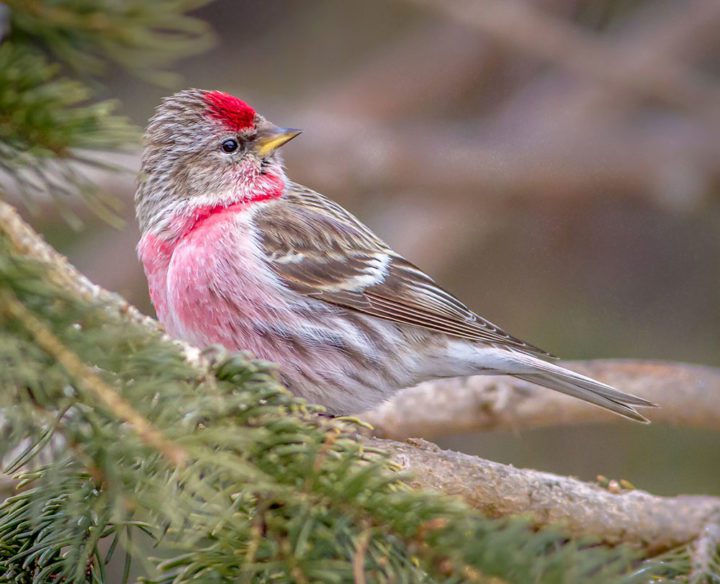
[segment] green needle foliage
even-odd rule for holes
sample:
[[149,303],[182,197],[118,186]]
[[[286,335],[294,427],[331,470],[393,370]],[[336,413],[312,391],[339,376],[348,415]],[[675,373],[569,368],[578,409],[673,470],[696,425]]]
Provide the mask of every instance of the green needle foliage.
[[0,45],[0,87],[4,88],[0,96],[0,140],[7,146],[17,151],[47,157],[67,157],[73,148],[96,149],[118,148],[127,144],[128,139],[133,137],[125,120],[111,114],[114,104],[109,101],[81,107],[91,96],[89,89],[78,82],[57,76],[59,65],[49,65],[41,53],[25,46],[8,41]]
[[0,169],[13,179],[16,187],[28,202],[34,196],[50,194],[56,197],[82,195],[92,198],[96,191],[79,170],[82,163],[101,165],[100,159],[92,160],[85,152],[96,150],[110,150],[122,148],[137,137],[137,132],[126,119],[113,113],[117,104],[111,101],[90,103],[91,90],[83,84],[58,75],[59,65],[51,65],[44,56],[34,48],[8,41],[0,44]]
[[[83,165],[108,166],[96,152],[121,149],[137,141],[140,133],[126,118],[117,114],[118,104],[113,101],[96,101],[100,75],[112,65],[122,67],[156,83],[167,83],[175,78],[159,69],[173,60],[206,48],[213,41],[207,23],[184,14],[209,0],[122,0],[9,0],[0,9],[0,62],[0,169],[11,178],[28,205],[37,194],[59,197],[81,194],[108,218],[107,200],[101,199],[93,185],[81,172]],[[68,70],[84,75],[83,82],[66,76]]]
[[10,11],[10,25],[14,35],[22,41],[38,45],[80,73],[101,74],[111,62],[157,81],[158,69],[181,57],[193,54],[208,48],[213,42],[212,32],[204,21],[185,14],[206,4],[211,0],[124,0],[120,2],[113,0],[4,0]]

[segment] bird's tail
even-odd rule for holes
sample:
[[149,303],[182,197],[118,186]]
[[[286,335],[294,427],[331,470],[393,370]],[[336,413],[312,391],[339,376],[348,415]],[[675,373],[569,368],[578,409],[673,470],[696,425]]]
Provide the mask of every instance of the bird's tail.
[[629,419],[643,423],[649,423],[648,419],[641,415],[633,406],[646,407],[653,407],[657,405],[639,397],[619,391],[608,385],[580,374],[533,357],[523,355],[522,360],[527,372],[509,374],[513,376],[566,394],[604,408]]

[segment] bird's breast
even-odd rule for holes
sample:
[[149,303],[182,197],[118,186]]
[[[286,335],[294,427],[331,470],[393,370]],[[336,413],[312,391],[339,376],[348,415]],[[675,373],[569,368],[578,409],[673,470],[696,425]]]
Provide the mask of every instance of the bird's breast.
[[199,346],[219,343],[231,349],[241,348],[256,351],[253,331],[255,323],[277,318],[279,314],[291,313],[291,308],[275,278],[260,257],[250,213],[232,213],[209,217],[178,242],[167,265],[165,314],[160,317],[169,333]]

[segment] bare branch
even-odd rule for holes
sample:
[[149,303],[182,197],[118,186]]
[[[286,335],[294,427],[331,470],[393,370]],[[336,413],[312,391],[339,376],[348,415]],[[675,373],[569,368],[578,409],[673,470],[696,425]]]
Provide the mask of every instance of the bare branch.
[[[653,56],[655,64],[661,64],[664,57],[679,58],[685,62],[703,57],[717,41],[717,27],[720,22],[720,4],[714,0],[687,0],[681,4],[670,0],[641,5],[622,26],[620,34],[623,47],[630,50],[641,51]],[[616,39],[610,38],[610,43]]]
[[[525,127],[524,135],[540,135],[550,143],[581,141],[613,126],[616,144],[618,133],[625,134],[629,122],[627,114],[641,103],[621,87],[601,82],[590,72],[579,72],[569,81],[566,68],[552,72],[545,72],[528,81],[497,114],[498,123],[511,127]],[[681,5],[675,2],[654,3],[638,9],[618,29],[602,36],[602,41],[606,46],[633,56],[637,61],[636,66],[663,70],[666,60],[680,59],[689,68],[688,59],[701,57],[715,41],[715,31],[720,21],[720,4],[711,0],[689,0]],[[707,111],[687,110],[683,112],[665,112],[660,118],[667,118],[664,124],[680,116],[702,117],[706,124],[711,117]],[[527,103],[528,95],[533,99],[531,106]],[[513,35],[515,31],[507,31],[506,35]]]
[[[573,398],[506,376],[477,376],[470,378],[443,379],[425,383],[402,392],[392,400],[371,411],[363,413],[360,417],[374,426],[377,435],[398,440],[416,436],[428,438],[462,432],[503,429],[522,429],[575,424],[623,422],[619,417]],[[682,426],[720,429],[720,369],[698,365],[652,361],[620,360],[595,360],[582,362],[566,362],[562,365],[654,402],[661,407],[642,411],[654,422]]]
[[705,496],[658,497],[643,491],[635,490],[614,494],[598,486],[547,473],[504,465],[461,453],[441,450],[433,444],[419,440],[405,443],[376,439],[371,444],[389,453],[398,465],[412,473],[411,485],[460,496],[468,503],[490,517],[525,515],[537,526],[560,524],[573,535],[594,535],[609,543],[627,543],[645,548],[650,552],[659,552],[691,541],[704,529],[708,518],[720,510],[720,498]]
[[473,27],[505,44],[584,76],[592,76],[599,80],[640,96],[656,98],[675,105],[716,109],[720,90],[711,80],[702,75],[666,58],[658,65],[657,60],[642,52],[634,54],[608,47],[599,39],[593,38],[570,23],[553,17],[528,2],[509,2],[502,0],[451,0],[447,1],[427,0],[412,0],[416,3],[429,6]]
[[[469,90],[496,56],[488,41],[452,22],[437,23],[433,21],[432,25],[419,27],[400,37],[370,60],[339,81],[335,78],[327,85],[322,87],[315,98],[311,100],[317,110],[327,114],[341,116],[364,117],[375,122],[382,119],[393,120],[438,104],[445,103]],[[383,87],[381,100],[377,98],[377,87]],[[429,85],[427,79],[433,79]]]

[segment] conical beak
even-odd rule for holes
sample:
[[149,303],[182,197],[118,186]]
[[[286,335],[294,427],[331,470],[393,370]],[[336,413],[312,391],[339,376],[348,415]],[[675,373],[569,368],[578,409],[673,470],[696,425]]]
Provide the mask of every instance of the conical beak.
[[275,126],[271,126],[260,131],[255,139],[253,148],[258,155],[263,158],[267,157],[280,147],[300,134],[301,130],[289,128],[283,128]]

